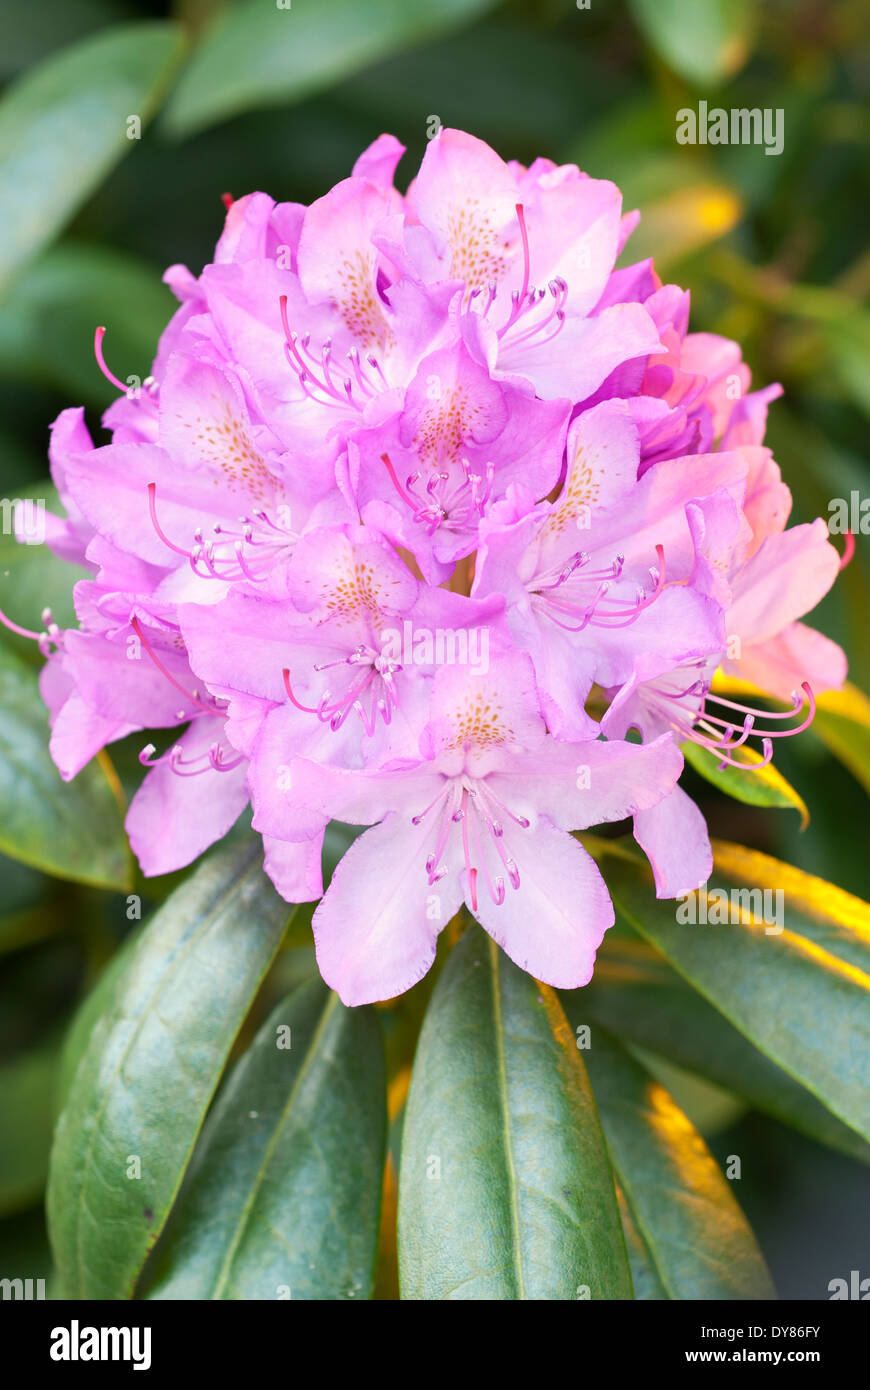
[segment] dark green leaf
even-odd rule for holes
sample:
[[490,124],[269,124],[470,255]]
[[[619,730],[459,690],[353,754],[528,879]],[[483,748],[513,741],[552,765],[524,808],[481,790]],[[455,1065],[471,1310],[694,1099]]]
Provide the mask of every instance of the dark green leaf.
[[[853,904],[869,911],[864,904],[830,885],[800,875],[817,887],[811,913],[791,889],[784,896],[786,930],[740,909],[741,920],[723,924],[678,922],[679,903],[656,899],[648,866],[622,845],[587,838],[583,841],[598,857],[614,901],[633,927],[647,939],[764,1054],[808,1089],[837,1116],[865,1138],[870,1137],[870,1097],[866,1084],[866,1058],[870,1042],[870,974],[846,961],[845,955],[866,958],[867,945]],[[717,870],[700,902],[709,903],[714,887],[732,891],[727,876]],[[789,866],[776,866],[791,885],[799,872]],[[769,878],[758,884],[774,891],[783,884]],[[742,851],[748,867],[753,852]],[[758,864],[762,872],[776,860]]]
[[870,387],[867,382],[870,371],[870,313],[846,303],[837,317],[824,324],[823,335],[833,369],[851,400],[862,410],[865,416],[870,415]]
[[145,927],[140,927],[130,933],[108,961],[98,979],[79,1004],[64,1038],[56,1094],[56,1110],[58,1114],[65,1106],[79,1062],[90,1045],[91,1037],[102,1015],[108,1012],[113,1005],[116,985],[127,968],[128,959],[136,949]]
[[651,949],[641,942],[639,952],[621,949],[615,953],[606,937],[591,984],[575,995],[562,995],[566,1010],[578,1022],[601,1022],[622,1039],[638,1045],[744,1099],[748,1103],[825,1144],[866,1162],[870,1161],[870,1147],[854,1131],[835,1118],[813,1095],[760,1052],[720,1013],[659,958],[646,962],[642,953]]
[[52,1157],[48,1197],[49,1222],[56,1262],[68,1296],[79,1298],[130,1298],[145,1257],[160,1232],[179,1187],[206,1110],[243,1019],[280,942],[288,911],[263,874],[261,844],[253,839],[218,852],[174,893],[136,940],[119,972],[112,975],[110,995],[77,1065],[58,1124]]
[[870,905],[856,896],[818,877],[756,850],[721,840],[713,840],[715,877],[731,891],[732,887],[765,888],[781,892],[786,931],[794,932],[870,976]]
[[294,0],[284,8],[252,0],[228,10],[206,36],[178,84],[166,112],[166,123],[173,133],[185,135],[248,109],[299,100],[390,54],[470,21],[493,6],[494,0],[384,0],[368,0],[363,6],[356,0]]
[[427,1011],[418,1047],[404,1122],[399,1190],[399,1258],[402,1295],[404,1299],[550,1300],[631,1298],[631,1283],[609,1163],[580,1053],[555,994],[515,967],[493,942],[475,927],[467,932],[448,958]]
[[701,1137],[665,1090],[603,1028],[595,1027],[585,1057],[610,1154],[637,1231],[668,1298],[682,1300],[768,1299],[775,1296],[767,1271],[751,1231],[730,1187]]
[[818,697],[815,718],[811,727],[813,732],[862,784],[870,793],[870,701],[862,691],[847,683],[843,690],[827,692]]
[[377,1019],[369,1008],[348,1009],[317,979],[305,984],[278,1004],[237,1066],[209,1120],[173,1232],[167,1256],[168,1272],[152,1296],[164,1299],[255,1299],[332,1300],[370,1297],[377,1244],[386,1130],[386,1105],[383,1042]]
[[0,848],[6,854],[54,875],[118,890],[127,888],[130,876],[130,860],[118,806],[104,774],[96,762],[83,770],[72,782],[64,784],[48,753],[48,715],[39,693],[36,676],[11,650],[0,645],[0,799],[5,810],[0,823]]
[[619,1209],[628,1256],[635,1300],[646,1301],[657,1301],[666,1300],[668,1296],[656,1270],[649,1251],[636,1225],[632,1211],[617,1180],[616,1189]]
[[[685,759],[699,774],[726,794],[744,803],[766,807],[792,808],[798,810],[804,825],[809,822],[809,811],[802,797],[771,763],[745,772],[732,766],[720,767],[717,755],[691,741],[680,744]],[[749,748],[731,756],[751,767],[761,762],[761,755]]]

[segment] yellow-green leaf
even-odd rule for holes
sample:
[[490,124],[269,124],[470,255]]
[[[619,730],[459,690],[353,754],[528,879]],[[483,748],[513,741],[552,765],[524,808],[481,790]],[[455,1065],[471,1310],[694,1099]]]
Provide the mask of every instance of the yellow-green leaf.
[[718,757],[709,750],[687,740],[681,746],[684,757],[699,774],[729,796],[744,803],[765,807],[791,808],[800,811],[802,828],[809,823],[809,811],[802,797],[772,763],[763,765],[762,755],[753,749],[744,746],[730,754],[736,761],[744,763],[748,770],[744,772],[732,766],[720,767]]

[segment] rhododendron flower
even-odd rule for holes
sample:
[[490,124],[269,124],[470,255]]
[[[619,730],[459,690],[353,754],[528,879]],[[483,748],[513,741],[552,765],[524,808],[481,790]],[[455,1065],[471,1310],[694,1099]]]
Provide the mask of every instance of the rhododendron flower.
[[514,652],[497,659],[486,676],[476,676],[461,667],[441,668],[433,682],[429,718],[420,736],[422,758],[355,772],[302,761],[295,766],[296,796],[343,822],[381,823],[358,839],[343,861],[313,919],[321,968],[342,980],[343,992],[354,1002],[402,992],[423,975],[433,960],[439,924],[464,903],[520,966],[558,985],[575,986],[590,979],[596,947],[614,919],[606,888],[592,859],[567,831],[624,817],[650,808],[673,788],[682,768],[682,757],[669,733],[645,747],[619,741],[566,742],[551,737],[539,712],[533,666],[526,655]]
[[[681,788],[682,744],[693,742],[748,777],[812,718],[815,692],[843,684],[842,651],[801,621],[831,586],[841,563],[821,520],[787,529],[791,495],[762,436],[778,385],[754,391],[737,343],[689,329],[688,293],[660,281],[650,260],[615,267],[637,221],[613,184],[541,158],[525,169],[463,131],[440,130],[404,196],[393,184],[402,147],[387,134],[361,155],[350,176],[307,208],[254,193],[231,204],[213,262],[197,277],[177,265],[165,277],[180,301],[142,391],[127,392],[106,364],[98,328],[96,359],[122,394],[103,417],[112,441],[95,448],[79,410],[63,411],[53,429],[49,460],[66,516],[47,518],[46,544],[90,573],[75,585],[77,628],[29,631],[47,658],[41,688],[51,716],[51,752],[63,778],[73,777],[104,746],[139,730],[155,731],[139,756],[146,773],[126,817],[131,843],[147,875],[182,868],[228,831],[248,805],[263,843],[265,869],[288,902],[310,901],[320,972],[350,1005],[393,996],[416,983],[432,964],[439,932],[463,905],[519,965],[557,987],[584,985],[614,913],[600,871],[572,832],[630,817],[661,896],[679,896],[707,879],[712,855],[702,813]],[[368,827],[347,850],[324,897],[320,854],[330,819]],[[749,682],[787,706],[764,713],[712,686],[716,672]],[[740,753],[754,739],[763,756],[749,767]]]

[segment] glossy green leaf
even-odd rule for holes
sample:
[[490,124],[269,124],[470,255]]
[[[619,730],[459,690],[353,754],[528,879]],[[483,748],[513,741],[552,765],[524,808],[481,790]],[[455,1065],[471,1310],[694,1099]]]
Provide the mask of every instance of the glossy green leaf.
[[680,1300],[766,1299],[775,1296],[764,1261],[732,1190],[699,1134],[669,1095],[624,1048],[601,1027],[595,1027],[584,1055],[611,1158],[636,1230],[668,1298]]
[[467,23],[493,6],[493,0],[383,0],[368,0],[363,6],[356,0],[293,0],[281,7],[248,0],[228,10],[207,34],[182,77],[166,110],[166,124],[173,133],[185,135],[248,109],[300,100],[381,58]]
[[128,137],[128,117],[137,116],[144,125],[164,91],[182,52],[181,29],[175,24],[151,21],[114,26],[50,57],[8,89],[0,103],[0,198],[4,211],[0,232],[0,288],[6,285],[17,270],[47,244],[122,157],[136,148],[136,140]]
[[803,826],[809,822],[809,811],[803,798],[771,763],[761,766],[761,755],[754,750],[746,748],[733,752],[733,757],[746,763],[750,770],[745,772],[732,766],[721,767],[715,754],[691,741],[681,743],[681,750],[687,762],[706,780],[729,796],[744,803],[758,806],[796,809],[800,813]]
[[691,1120],[696,1129],[708,1139],[738,1123],[746,1114],[748,1107],[742,1099],[724,1090],[709,1080],[694,1074],[641,1047],[631,1047],[632,1053],[658,1083],[666,1090],[677,1105]]
[[561,995],[567,1011],[576,1022],[601,1023],[625,1041],[636,1044],[719,1087],[820,1142],[860,1160],[870,1163],[870,1145],[826,1109],[814,1096],[750,1043],[728,1020],[643,943],[635,950],[605,939],[591,984],[581,991]]
[[108,998],[77,1065],[57,1127],[48,1189],[48,1214],[55,1259],[68,1297],[124,1299],[132,1294],[138,1274],[167,1217],[231,1047],[261,981],[278,948],[288,913],[262,871],[262,846],[253,838],[215,853],[171,897],[139,934],[120,971],[113,974]]
[[657,1272],[649,1251],[637,1226],[632,1210],[617,1179],[616,1192],[628,1258],[635,1300],[642,1301],[660,1301],[668,1299],[667,1292]]
[[652,46],[665,63],[689,81],[701,85],[720,82],[740,69],[749,57],[753,15],[749,0],[703,0],[688,4],[683,0],[630,0],[630,7],[636,21]]
[[853,966],[866,975],[870,975],[870,904],[850,893],[816,876],[748,847],[721,840],[713,840],[714,880],[728,887],[768,888],[782,893],[786,930],[800,934],[803,938]]
[[53,1124],[53,1102],[59,1053],[56,1041],[25,1053],[0,1067],[0,1216],[27,1207],[39,1199],[46,1177]]
[[811,729],[826,746],[853,774],[870,794],[870,700],[862,691],[847,683],[843,690],[827,692],[818,697],[815,717]]
[[91,1037],[101,1017],[113,1008],[116,985],[127,968],[127,962],[137,947],[145,927],[140,926],[127,936],[108,961],[96,982],[80,1002],[64,1038],[56,1090],[56,1113],[60,1113],[64,1108],[80,1061],[90,1045]]
[[[866,1138],[870,1137],[870,1096],[866,1084],[866,1058],[870,1044],[870,971],[851,963],[852,959],[867,960],[867,904],[786,865],[775,868],[781,880],[761,878],[756,887],[784,891],[785,929],[764,921],[757,902],[750,912],[739,905],[738,920],[725,924],[678,922],[679,903],[656,899],[648,866],[623,845],[583,838],[598,859],[615,903],[633,927],[656,946],[674,967],[763,1053],[803,1085],[844,1122]],[[752,863],[764,875],[776,862],[743,850],[743,861],[730,854],[728,864],[743,871],[740,887]],[[705,895],[699,895],[696,915],[705,900],[709,909],[714,888],[731,892],[732,885],[717,865]],[[805,896],[798,902],[795,888],[799,882]]]
[[0,851],[56,876],[119,890],[127,888],[132,868],[118,805],[99,764],[93,763],[66,785],[49,757],[48,713],[40,696],[35,673],[9,649],[0,645],[0,800],[4,809],[0,822]]
[[548,1300],[631,1298],[631,1283],[611,1172],[592,1096],[579,1051],[555,994],[518,969],[476,926],[468,930],[448,958],[429,1005],[419,1041],[404,1121],[399,1189],[398,1243],[401,1288],[403,1299]]
[[333,1300],[370,1298],[378,1237],[386,1129],[385,1071],[381,1030],[372,1009],[348,1009],[317,979],[300,987],[276,1007],[235,1069],[208,1122],[178,1214],[167,1255],[168,1273],[151,1296],[163,1299],[260,1299]]

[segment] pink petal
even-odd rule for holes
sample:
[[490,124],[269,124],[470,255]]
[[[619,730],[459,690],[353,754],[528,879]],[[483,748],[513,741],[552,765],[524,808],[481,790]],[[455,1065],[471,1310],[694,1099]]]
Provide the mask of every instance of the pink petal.
[[652,866],[658,898],[671,898],[693,891],[707,881],[712,871],[712,853],[705,820],[698,807],[681,788],[676,787],[652,808],[638,812],[634,817],[634,837],[646,854]]
[[[196,775],[181,776],[172,771],[167,762],[150,769],[130,805],[125,824],[132,848],[146,877],[160,875],[186,866],[230,830],[248,803],[245,762],[230,771],[220,772],[210,768]],[[214,730],[194,726],[178,740],[187,760],[205,752],[214,736]]]
[[310,840],[296,842],[284,841],[268,835],[263,836],[265,854],[264,867],[279,894],[288,902],[294,904],[318,900],[323,895],[322,868],[322,851],[323,835],[322,831]]
[[[593,860],[576,840],[542,820],[535,829],[516,833],[512,845],[520,873],[520,888],[507,888],[504,903],[496,905],[478,878],[478,902],[475,914],[488,933],[521,968],[553,987],[571,989],[587,984],[592,975],[596,952],[607,929],[614,924],[614,914],[607,888]],[[466,886],[466,904],[471,905]]]
[[331,884],[313,918],[318,967],[326,983],[337,991],[345,1005],[354,1006],[401,995],[427,973],[435,956],[437,936],[461,904],[462,896],[455,873],[430,886],[425,865],[432,844],[429,825],[413,826],[409,817],[390,816],[381,824],[365,833],[353,843],[335,870]]

